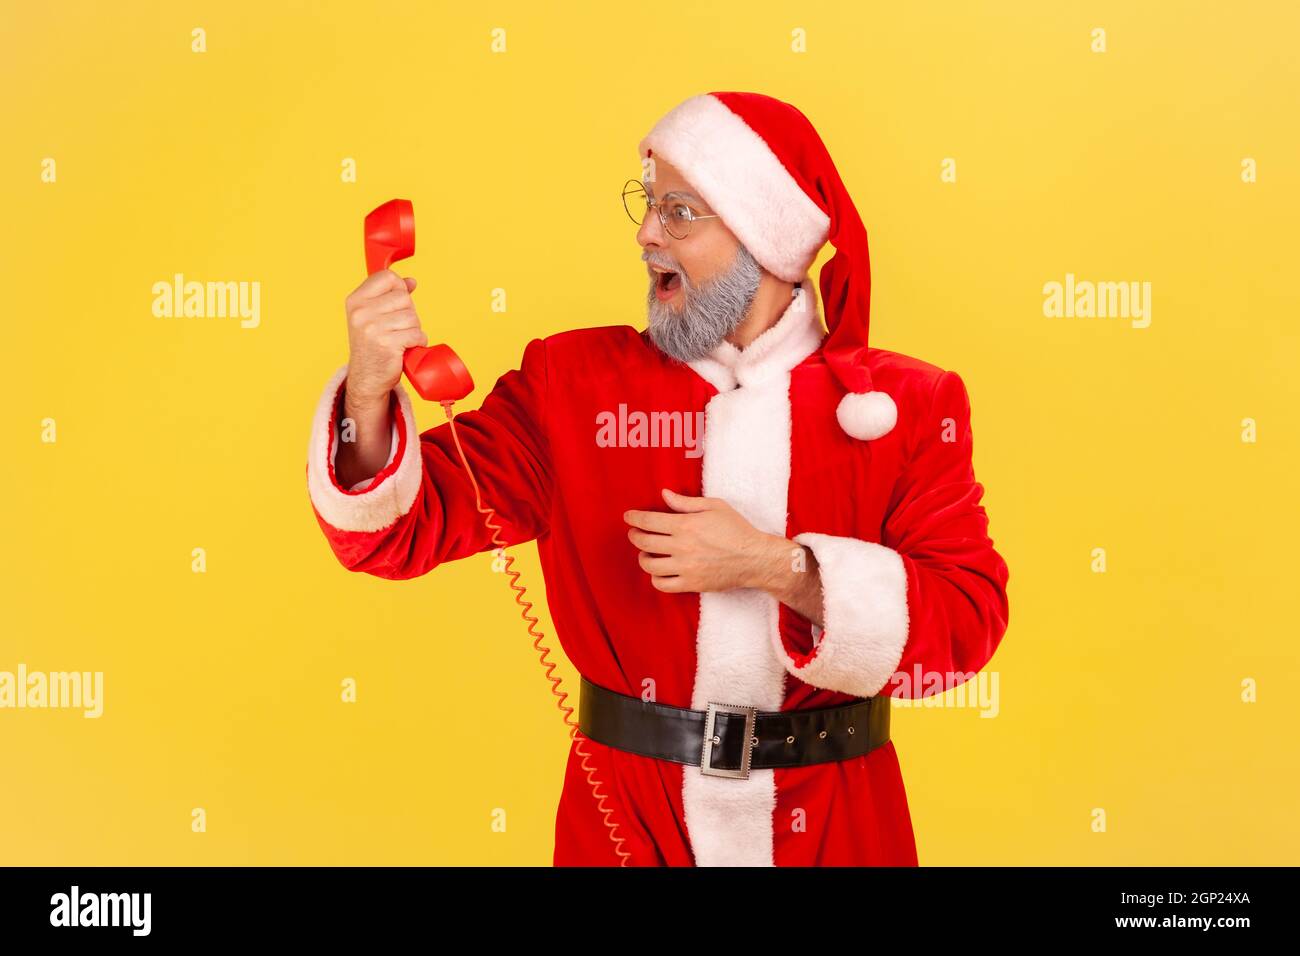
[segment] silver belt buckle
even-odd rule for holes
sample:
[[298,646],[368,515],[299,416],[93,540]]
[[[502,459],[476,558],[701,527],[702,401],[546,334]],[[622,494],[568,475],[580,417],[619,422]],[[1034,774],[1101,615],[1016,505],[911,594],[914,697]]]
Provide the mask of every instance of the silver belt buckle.
[[[701,773],[705,775],[743,779],[748,779],[750,774],[751,755],[757,708],[750,706],[714,703],[710,702],[707,706],[701,760]],[[741,766],[737,769],[726,769],[711,767],[711,760],[714,743],[716,713],[745,714],[744,743],[742,747]]]

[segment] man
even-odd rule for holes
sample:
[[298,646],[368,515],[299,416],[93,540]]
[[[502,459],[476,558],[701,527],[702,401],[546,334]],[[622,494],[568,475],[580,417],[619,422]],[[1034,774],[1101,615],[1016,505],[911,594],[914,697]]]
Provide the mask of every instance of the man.
[[[649,326],[578,329],[529,342],[519,368],[502,376],[480,407],[456,418],[464,452],[509,544],[536,539],[557,636],[583,678],[580,717],[591,766],[607,797],[610,830],[573,745],[557,814],[554,862],[559,865],[669,865],[916,865],[916,849],[897,756],[889,735],[889,692],[920,697],[920,688],[890,681],[918,669],[958,684],[989,662],[1007,626],[1006,565],[993,547],[973,470],[969,399],[959,375],[898,353],[868,347],[869,272],[865,229],[816,131],[797,108],[758,93],[709,93],[690,98],[663,117],[639,145],[644,177],[624,188],[649,273]],[[448,423],[417,434],[409,397],[399,381],[403,349],[426,344],[410,295],[415,282],[385,270],[368,278],[348,299],[350,358],[327,385],[314,420],[307,470],[312,507],[335,554],[347,569],[399,580],[493,547]],[[807,270],[826,240],[838,250],[819,275],[827,334]],[[356,440],[339,443],[340,419],[351,418]]]

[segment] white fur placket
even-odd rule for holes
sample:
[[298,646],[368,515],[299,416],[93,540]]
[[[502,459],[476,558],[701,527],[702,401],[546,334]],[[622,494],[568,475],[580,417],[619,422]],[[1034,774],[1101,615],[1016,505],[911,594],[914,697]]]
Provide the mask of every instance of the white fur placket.
[[[824,335],[811,279],[805,275],[781,319],[742,350],[724,341],[709,357],[690,363],[692,368],[719,390],[707,403],[702,463],[702,495],[724,499],[760,531],[785,536],[791,459],[790,371],[819,346]],[[760,710],[779,710],[783,701],[786,670],[772,648],[779,607],[777,600],[757,588],[701,593],[697,643],[697,664],[691,707],[703,711],[710,702],[756,706]],[[697,768],[685,767],[683,790],[684,814],[697,866],[773,866],[774,860],[775,779],[773,769],[752,770],[748,780],[703,775]]]

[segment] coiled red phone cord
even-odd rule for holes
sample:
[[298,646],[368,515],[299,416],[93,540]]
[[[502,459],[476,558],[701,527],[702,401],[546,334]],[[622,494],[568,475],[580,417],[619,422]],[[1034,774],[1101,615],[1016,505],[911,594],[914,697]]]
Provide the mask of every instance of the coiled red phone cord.
[[521,608],[521,616],[527,623],[527,631],[534,639],[533,645],[552,685],[552,693],[558,698],[557,705],[574,741],[574,748],[582,759],[581,763],[617,854],[620,858],[620,866],[627,866],[631,855],[622,846],[627,840],[618,834],[618,824],[611,822],[612,811],[606,806],[606,797],[590,763],[590,755],[583,747],[582,741],[588,738],[580,733],[578,723],[572,719],[573,708],[565,704],[568,694],[560,689],[561,679],[553,674],[556,664],[546,659],[551,649],[540,644],[544,635],[537,627],[539,619],[531,614],[533,603],[525,599],[526,588],[518,583],[520,573],[512,569],[514,557],[506,552],[508,545],[500,535],[501,526],[494,521],[495,510],[483,505],[480,488],[460,442],[451,401],[441,401],[442,406],[450,423],[452,436],[462,464],[471,482],[475,495],[477,511],[481,514],[505,562],[504,571],[510,576],[509,587],[515,592],[515,601]]

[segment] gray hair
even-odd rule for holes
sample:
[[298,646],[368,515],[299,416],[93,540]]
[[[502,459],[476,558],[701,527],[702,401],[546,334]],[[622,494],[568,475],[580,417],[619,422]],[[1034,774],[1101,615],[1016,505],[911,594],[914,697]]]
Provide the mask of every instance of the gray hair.
[[745,318],[758,290],[762,273],[759,265],[743,244],[738,246],[732,266],[698,286],[692,285],[684,274],[679,273],[684,302],[678,309],[656,299],[657,276],[652,276],[648,297],[648,334],[656,346],[667,355],[683,363],[708,356]]

